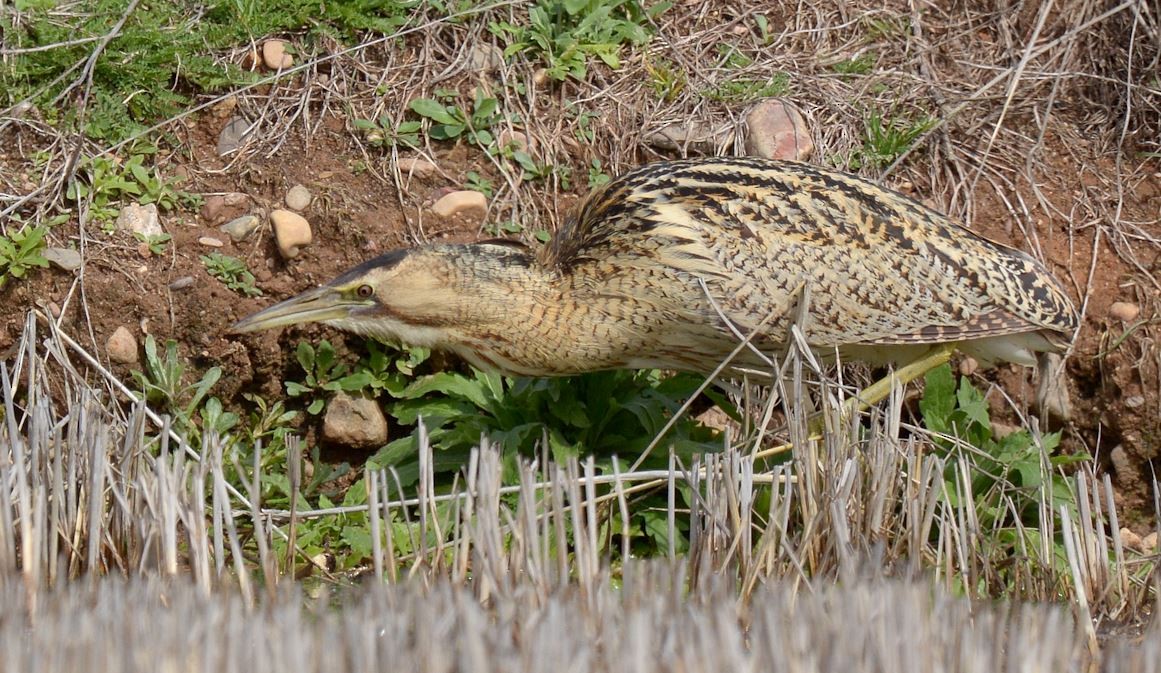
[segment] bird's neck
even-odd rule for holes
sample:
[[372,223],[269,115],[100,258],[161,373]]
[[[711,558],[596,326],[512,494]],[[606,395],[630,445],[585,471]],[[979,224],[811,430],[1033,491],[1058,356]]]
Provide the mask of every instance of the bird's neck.
[[512,375],[535,376],[560,375],[627,366],[623,353],[632,340],[617,332],[624,329],[623,323],[611,319],[610,309],[622,315],[631,312],[632,299],[603,299],[595,302],[594,280],[582,274],[564,272],[544,264],[530,254],[496,254],[494,250],[475,251],[461,258],[461,288],[457,295],[457,318],[438,345],[453,351],[475,366]]

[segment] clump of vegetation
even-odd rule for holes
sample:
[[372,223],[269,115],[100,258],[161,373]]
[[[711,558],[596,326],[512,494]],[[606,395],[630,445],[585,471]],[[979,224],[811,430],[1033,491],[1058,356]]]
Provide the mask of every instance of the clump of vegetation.
[[69,182],[66,195],[71,201],[90,200],[90,218],[110,228],[124,203],[156,204],[161,211],[171,211],[180,204],[191,208],[200,205],[200,197],[180,190],[177,186],[177,181],[160,177],[155,168],[146,166],[146,158],[156,153],[156,147],[138,144],[131,152],[129,158],[122,162],[118,158],[104,155],[90,157],[82,161],[78,176]]
[[262,292],[254,285],[255,277],[247,268],[244,262],[240,259],[217,252],[213,252],[200,258],[208,273],[222,282],[230,289],[248,297],[262,296]]
[[538,0],[537,4],[529,9],[528,23],[519,25],[503,22],[490,24],[490,31],[510,41],[504,52],[506,57],[516,54],[527,54],[544,62],[549,76],[557,81],[570,77],[582,80],[586,77],[590,59],[594,57],[613,69],[620,68],[620,52],[623,46],[640,46],[649,40],[648,22],[669,7],[670,3],[658,3],[646,10],[637,0]]
[[0,290],[4,287],[10,278],[21,279],[33,268],[44,268],[48,266],[48,260],[41,254],[46,245],[45,238],[49,230],[47,226],[34,226],[26,225],[20,229],[12,232],[6,236],[0,234]]
[[850,156],[848,162],[851,168],[884,168],[910,149],[917,139],[936,124],[936,120],[925,115],[915,119],[900,117],[885,118],[879,111],[872,111],[865,121],[865,134],[862,147]]
[[485,150],[493,144],[494,138],[489,129],[500,120],[499,101],[478,88],[475,93],[474,101],[469,111],[460,106],[452,104],[445,104],[437,100],[424,98],[413,100],[410,104],[410,109],[431,122],[428,133],[433,140],[453,140],[462,136]]

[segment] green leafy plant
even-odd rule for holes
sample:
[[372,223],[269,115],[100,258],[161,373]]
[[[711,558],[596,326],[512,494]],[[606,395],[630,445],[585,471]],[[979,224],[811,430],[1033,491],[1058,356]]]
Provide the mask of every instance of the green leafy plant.
[[306,410],[309,414],[316,415],[321,412],[328,397],[338,391],[365,394],[377,398],[385,393],[392,396],[401,394],[416,368],[426,361],[430,354],[429,350],[416,347],[396,351],[371,340],[365,342],[367,353],[353,369],[337,359],[334,347],[328,340],[321,340],[317,347],[301,341],[296,350],[296,358],[305,375],[302,381],[286,381],[285,386],[288,396],[311,398]]
[[[512,379],[472,369],[470,373],[440,372],[416,379],[397,395],[398,402],[389,406],[389,413],[403,426],[414,426],[422,420],[432,446],[436,449],[436,469],[457,469],[483,437],[500,444],[506,452],[532,454],[542,438],[557,461],[591,453],[605,460],[613,455],[637,457],[702,381],[697,376],[682,374],[666,377],[657,371],[607,371],[563,379]],[[677,422],[663,443],[688,459],[692,453],[720,450],[715,432],[686,417]],[[416,434],[394,440],[370,461],[373,465],[396,467],[405,481],[416,477]],[[665,451],[655,454],[653,464],[666,462]]]
[[604,172],[601,160],[593,158],[590,163],[588,175],[588,183],[590,188],[595,188],[608,183],[612,178]]
[[868,51],[852,59],[845,60],[834,63],[831,67],[835,72],[841,75],[864,75],[869,74],[873,70],[878,58],[876,53]]
[[0,234],[0,288],[4,287],[10,278],[23,279],[30,269],[38,267],[43,268],[48,266],[48,260],[41,255],[46,245],[45,238],[49,230],[47,226],[26,226],[5,236]]
[[478,191],[490,198],[493,196],[494,187],[491,181],[484,178],[476,171],[468,171],[466,175],[466,180],[465,187],[470,190]]
[[217,252],[213,252],[208,255],[201,255],[200,259],[209,274],[222,282],[230,289],[249,297],[262,296],[262,292],[254,284],[255,278],[240,259]]
[[548,75],[556,81],[569,77],[582,80],[586,77],[589,59],[595,57],[614,70],[620,67],[620,50],[624,45],[639,46],[649,39],[648,23],[671,5],[667,2],[658,3],[646,10],[635,0],[539,0],[529,11],[528,24],[516,25],[506,22],[493,23],[488,27],[498,36],[511,40],[504,52],[506,57],[524,52],[543,61]]
[[665,59],[659,59],[652,62],[645,62],[646,69],[650,76],[650,84],[656,96],[665,102],[674,102],[685,89],[687,84],[687,76],[680,67]]
[[420,138],[419,134],[422,128],[422,121],[404,121],[396,124],[390,115],[385,113],[376,120],[362,119],[355,119],[353,123],[356,128],[365,132],[368,142],[375,146],[384,147],[393,147],[400,146],[408,148],[417,148],[420,144]]
[[1071,485],[1059,469],[1091,458],[1087,454],[1056,454],[1061,438],[1059,433],[1044,434],[1037,442],[1027,430],[1020,430],[998,438],[994,435],[986,398],[965,376],[957,385],[949,365],[944,365],[926,374],[924,395],[919,405],[925,427],[936,435],[935,442],[937,452],[948,459],[964,452],[973,469],[969,493],[965,493],[953,460],[948,460],[945,495],[955,506],[971,505],[982,529],[997,531],[997,540],[1015,545],[1018,533],[1034,534],[1046,524],[1039,519],[1041,501],[1045,498],[1055,513],[1063,506],[1073,512],[1076,505]]
[[204,427],[212,428],[223,435],[239,421],[237,415],[223,410],[221,403],[217,398],[207,397],[210,390],[221,378],[222,370],[215,366],[208,369],[196,383],[186,384],[184,379],[186,368],[179,356],[177,342],[171,339],[166,341],[164,356],[158,353],[156,339],[151,335],[147,335],[144,345],[144,371],[134,370],[131,375],[139,384],[147,402],[171,414],[176,427],[185,431],[195,429],[195,418],[201,417]]
[[787,94],[790,90],[790,76],[785,73],[779,73],[766,79],[740,78],[731,79],[721,83],[702,94],[706,99],[722,102],[746,102],[762,98],[782,96]]
[[853,168],[865,167],[882,168],[888,165],[909,149],[920,136],[935,125],[936,120],[926,116],[913,120],[893,117],[885,120],[881,113],[874,111],[867,118],[865,124],[865,134],[863,146],[850,157],[848,163]]
[[146,245],[152,254],[159,256],[164,254],[166,245],[172,240],[172,236],[166,233],[154,235],[149,235],[139,232],[134,232],[134,237]]
[[173,210],[179,203],[194,208],[200,203],[200,197],[178,190],[176,181],[164,179],[158,176],[155,170],[145,166],[146,157],[157,151],[154,147],[140,146],[135,148],[129,159],[121,163],[114,157],[101,155],[87,158],[81,162],[83,170],[78,172],[78,176],[85,175],[87,182],[77,177],[69,182],[66,192],[67,199],[76,200],[91,199],[90,215],[95,221],[107,224],[117,217],[121,205],[127,202],[146,204],[154,203],[162,211]]
[[489,130],[500,118],[498,100],[486,95],[481,89],[477,89],[470,113],[456,105],[446,105],[438,100],[422,98],[413,100],[410,104],[410,110],[431,121],[429,135],[435,140],[450,140],[464,136],[473,143],[485,149],[493,144],[494,138]]

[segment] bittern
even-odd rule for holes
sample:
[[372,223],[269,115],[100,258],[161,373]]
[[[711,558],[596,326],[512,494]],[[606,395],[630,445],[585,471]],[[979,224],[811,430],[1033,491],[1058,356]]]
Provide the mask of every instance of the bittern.
[[232,327],[238,333],[316,321],[384,341],[450,350],[474,366],[519,376],[554,376],[620,368],[651,368],[711,372],[736,349],[742,335],[755,347],[738,350],[733,367],[765,368],[763,354],[781,355],[790,346],[790,328],[797,323],[809,347],[825,356],[880,363],[913,361],[938,344],[953,343],[982,363],[1005,361],[1034,365],[1037,353],[1064,350],[1076,329],[1077,317],[1069,297],[1041,262],[1025,253],[980,236],[906,196],[856,176],[801,163],[750,158],[711,158],[659,162],[636,168],[590,193],[550,245],[538,251],[511,240],[491,240],[467,245],[435,244],[391,252],[359,265],[326,284],[247,317]]

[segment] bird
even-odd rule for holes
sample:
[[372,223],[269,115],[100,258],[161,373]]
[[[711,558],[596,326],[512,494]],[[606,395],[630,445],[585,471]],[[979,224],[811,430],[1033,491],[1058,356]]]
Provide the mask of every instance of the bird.
[[827,360],[862,361],[876,365],[913,363],[935,348],[957,348],[985,365],[1006,361],[1031,366],[1040,354],[1066,351],[1078,326],[1078,315],[1066,291],[1041,262],[1025,252],[985,238],[910,197],[855,175],[806,163],[750,157],[714,157],[662,161],[639,166],[592,190],[572,213],[551,243],[536,249],[514,240],[495,239],[466,244],[433,243],[389,252],[350,269],[329,282],[239,320],[231,328],[236,334],[313,322],[383,341],[450,351],[474,367],[520,377],[565,376],[612,369],[657,369],[700,372],[718,371],[727,357],[732,371],[760,371],[801,341]]

